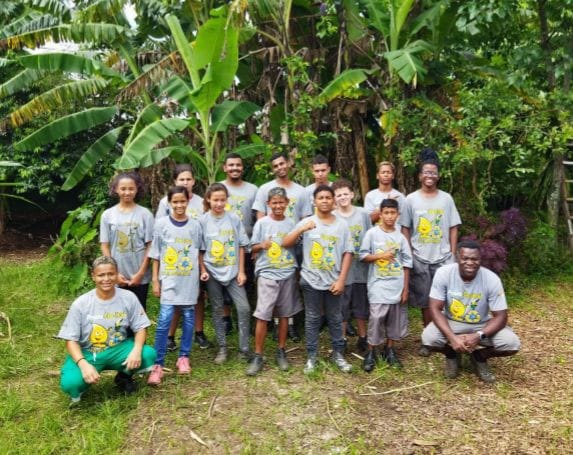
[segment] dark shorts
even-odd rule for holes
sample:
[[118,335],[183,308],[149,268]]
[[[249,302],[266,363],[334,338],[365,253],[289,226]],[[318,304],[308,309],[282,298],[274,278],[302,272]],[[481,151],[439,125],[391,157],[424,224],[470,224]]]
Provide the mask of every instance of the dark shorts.
[[409,289],[409,305],[418,308],[428,308],[429,304],[429,295],[433,278],[437,270],[442,266],[450,263],[451,259],[449,258],[441,262],[432,264],[421,262],[415,256],[413,259],[413,267],[410,272]]

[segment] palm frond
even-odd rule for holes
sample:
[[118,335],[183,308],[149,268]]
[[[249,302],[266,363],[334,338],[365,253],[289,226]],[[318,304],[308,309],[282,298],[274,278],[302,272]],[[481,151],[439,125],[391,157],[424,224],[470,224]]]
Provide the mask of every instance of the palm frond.
[[74,54],[62,52],[54,52],[52,53],[35,54],[19,57],[19,63],[24,67],[37,70],[59,71],[86,75],[90,76],[95,75],[102,75],[121,78],[120,74],[107,67],[97,60]]
[[75,81],[55,87],[34,98],[29,102],[11,113],[10,118],[13,127],[18,127],[38,116],[68,103],[72,103],[86,98],[97,93],[107,86],[109,82],[101,78],[93,78],[91,79]]
[[116,144],[123,127],[119,127],[107,132],[93,143],[78,161],[62,186],[62,191],[68,191],[77,185],[88,173],[91,170],[98,160],[111,151]]
[[86,23],[84,24],[68,24],[51,27],[10,36],[0,40],[0,48],[7,49],[19,50],[24,47],[31,48],[36,48],[42,46],[51,41],[58,43],[74,42],[77,43],[87,43],[103,45],[110,45],[117,41],[122,41],[126,39],[127,28],[118,25],[102,23]]
[[92,108],[57,119],[29,135],[13,146],[18,150],[29,150],[67,137],[78,132],[83,131],[111,120],[117,112],[117,107]]
[[24,69],[24,70],[15,75],[15,76],[4,83],[0,85],[0,99],[6,97],[25,89],[32,83],[39,80],[44,76],[45,72],[40,70],[34,69]]
[[156,64],[142,74],[125,87],[118,95],[117,101],[120,102],[130,99],[138,95],[143,91],[147,90],[154,86],[163,84],[171,75],[174,71],[179,72],[183,72],[184,71],[181,60],[177,51],[171,53],[162,59]]
[[31,12],[23,15],[0,30],[0,39],[3,39],[13,35],[18,35],[41,29],[53,27],[60,23],[59,19],[50,15],[41,15],[35,12]]

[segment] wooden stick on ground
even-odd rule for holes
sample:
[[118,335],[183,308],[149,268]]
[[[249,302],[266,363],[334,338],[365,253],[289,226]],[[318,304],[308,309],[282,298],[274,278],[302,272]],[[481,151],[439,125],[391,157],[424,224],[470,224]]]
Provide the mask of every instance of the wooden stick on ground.
[[329,399],[327,397],[326,401],[327,407],[327,412],[330,418],[334,424],[340,434],[343,435],[343,433],[339,426],[337,422],[334,418],[331,412],[329,403]]
[[395,389],[390,390],[383,392],[376,392],[362,393],[359,395],[363,396],[382,395],[399,392],[416,388],[423,387],[423,386],[435,383],[437,381],[430,381],[424,383],[406,387]]
[[213,415],[213,411],[216,399],[217,399],[218,395],[216,394],[215,394],[212,399],[208,410],[208,418],[211,418]]
[[189,430],[191,438],[195,440],[202,445],[206,447],[208,446],[207,443],[204,442],[193,430]]

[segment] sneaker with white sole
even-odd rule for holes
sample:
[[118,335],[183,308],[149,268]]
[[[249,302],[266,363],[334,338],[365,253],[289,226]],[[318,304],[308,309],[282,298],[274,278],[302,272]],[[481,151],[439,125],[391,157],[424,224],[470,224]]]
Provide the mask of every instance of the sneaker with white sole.
[[153,367],[147,381],[148,385],[157,385],[161,384],[163,375],[163,367],[160,365],[155,364]]
[[191,372],[191,368],[189,360],[189,358],[185,356],[180,356],[182,357],[179,357],[176,363],[176,367],[178,371],[178,374],[190,374]]
[[305,365],[304,370],[304,374],[309,374],[313,373],[316,369],[318,364],[317,358],[314,356],[309,356]]
[[344,356],[341,352],[333,351],[332,355],[331,356],[331,361],[338,367],[340,371],[347,373],[351,372],[352,368],[352,365],[345,360]]

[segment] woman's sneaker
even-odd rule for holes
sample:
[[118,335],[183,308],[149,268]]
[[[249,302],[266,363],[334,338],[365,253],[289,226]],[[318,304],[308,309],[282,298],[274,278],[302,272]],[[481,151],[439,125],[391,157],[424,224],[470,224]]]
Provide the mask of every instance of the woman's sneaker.
[[191,373],[191,369],[189,361],[189,358],[185,356],[180,356],[182,357],[179,357],[176,363],[176,367],[178,371],[179,374],[187,374]]
[[163,375],[163,369],[161,365],[154,365],[152,368],[150,375],[149,375],[147,383],[150,385],[157,385],[161,384]]

